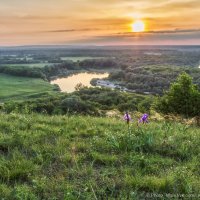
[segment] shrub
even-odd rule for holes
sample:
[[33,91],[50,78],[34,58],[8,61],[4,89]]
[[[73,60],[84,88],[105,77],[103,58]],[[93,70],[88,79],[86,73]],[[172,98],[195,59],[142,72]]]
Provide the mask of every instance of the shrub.
[[166,114],[170,113],[177,114],[181,114],[186,116],[189,117],[199,116],[200,114],[200,92],[198,89],[197,85],[196,85],[192,83],[192,79],[188,74],[184,73],[181,73],[178,78],[176,82],[172,83],[170,88],[169,91],[165,92],[164,96],[158,98],[156,103],[155,104],[155,108],[159,111]]

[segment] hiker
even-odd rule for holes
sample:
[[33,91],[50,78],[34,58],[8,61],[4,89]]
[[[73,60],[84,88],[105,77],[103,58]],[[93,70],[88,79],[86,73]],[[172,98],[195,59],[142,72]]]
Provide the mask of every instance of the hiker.
[[148,114],[144,113],[146,114],[141,115],[143,116],[138,120],[138,123],[144,123],[142,124],[146,123],[149,123],[148,118],[149,117]]
[[131,120],[131,117],[128,113],[127,111],[124,116],[124,119],[127,123],[128,125]]

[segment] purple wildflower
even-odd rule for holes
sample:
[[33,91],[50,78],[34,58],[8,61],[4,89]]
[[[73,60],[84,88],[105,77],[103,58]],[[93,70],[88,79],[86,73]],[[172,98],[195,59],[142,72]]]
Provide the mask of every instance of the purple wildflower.
[[146,114],[143,114],[139,121],[139,123],[148,123],[148,116],[149,118],[148,114],[144,113]]
[[124,116],[124,119],[127,123],[128,125],[131,120],[131,117],[128,113],[127,111]]

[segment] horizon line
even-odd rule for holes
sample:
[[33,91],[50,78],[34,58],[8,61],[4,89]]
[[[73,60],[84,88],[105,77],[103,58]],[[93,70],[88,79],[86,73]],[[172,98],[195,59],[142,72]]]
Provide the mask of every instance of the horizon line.
[[145,46],[200,46],[200,44],[169,44],[170,45],[166,44],[145,44],[145,45],[143,44],[139,45],[141,44],[133,45],[134,44],[128,45],[122,45],[118,44],[114,45],[115,44],[109,45],[96,45],[90,44],[92,45],[88,44],[89,45],[85,44],[43,44],[45,45],[36,44],[30,45],[32,44],[28,45],[9,45],[1,46],[0,44],[0,48],[18,48],[35,47],[41,47],[39,48],[48,47],[118,47],[116,46],[121,47],[128,47]]

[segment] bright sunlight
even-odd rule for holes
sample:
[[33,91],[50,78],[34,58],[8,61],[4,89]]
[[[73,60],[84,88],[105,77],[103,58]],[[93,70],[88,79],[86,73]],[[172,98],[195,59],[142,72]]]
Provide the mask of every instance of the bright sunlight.
[[142,20],[139,20],[135,21],[132,25],[132,31],[135,32],[141,32],[145,31],[145,24]]

